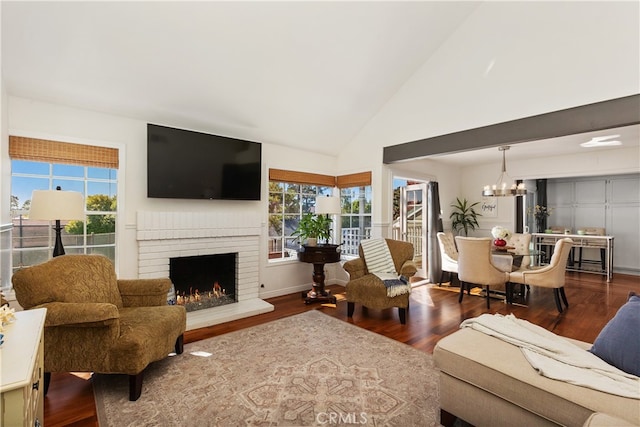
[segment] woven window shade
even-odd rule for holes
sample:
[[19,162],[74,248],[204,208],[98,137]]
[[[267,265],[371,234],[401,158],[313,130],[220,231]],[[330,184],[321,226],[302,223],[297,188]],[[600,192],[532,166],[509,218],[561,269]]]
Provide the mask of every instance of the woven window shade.
[[335,177],[326,175],[294,171],[275,169],[269,169],[269,180],[272,181],[285,182],[303,184],[316,185],[332,187],[336,186]]
[[35,161],[51,163],[70,164],[85,166],[91,166],[117,169],[119,165],[118,158],[118,149],[47,140],[24,137],[9,136],[9,154],[11,159]]
[[371,185],[371,179],[372,175],[370,171],[368,172],[364,172],[340,176],[336,177],[336,183],[339,188],[345,188],[356,187],[367,186]]

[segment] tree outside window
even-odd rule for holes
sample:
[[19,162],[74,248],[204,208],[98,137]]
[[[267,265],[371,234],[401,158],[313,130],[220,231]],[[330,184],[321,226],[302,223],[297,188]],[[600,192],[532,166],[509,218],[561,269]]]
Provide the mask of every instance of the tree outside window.
[[331,195],[331,187],[273,181],[269,181],[269,188],[269,260],[275,260],[290,259],[294,257],[299,245],[298,238],[291,235],[297,228],[303,214],[314,212],[316,197]]
[[60,185],[63,190],[76,191],[82,193],[86,203],[86,221],[77,220],[62,222],[64,228],[62,234],[66,254],[82,253],[103,255],[115,262],[115,241],[117,201],[117,169],[17,160],[12,160],[11,214],[13,223],[12,244],[13,269],[41,263],[50,258],[55,240],[55,234],[49,221],[29,220],[30,198],[33,190],[53,189]]

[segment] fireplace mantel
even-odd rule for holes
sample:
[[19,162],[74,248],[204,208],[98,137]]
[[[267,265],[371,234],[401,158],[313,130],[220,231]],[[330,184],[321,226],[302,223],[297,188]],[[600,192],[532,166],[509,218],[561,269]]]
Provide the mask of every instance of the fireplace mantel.
[[186,256],[213,255],[234,252],[238,252],[237,291],[237,303],[188,313],[187,318],[187,330],[195,329],[273,311],[273,306],[259,298],[259,276],[260,216],[254,212],[239,213],[211,212],[142,212],[137,213],[138,272],[139,278],[156,278],[169,277],[169,259]]

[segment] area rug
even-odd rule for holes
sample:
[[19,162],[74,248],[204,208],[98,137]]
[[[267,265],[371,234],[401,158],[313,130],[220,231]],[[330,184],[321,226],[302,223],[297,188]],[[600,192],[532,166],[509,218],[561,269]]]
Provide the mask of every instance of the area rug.
[[326,315],[317,310],[312,311],[185,345],[185,353],[152,364],[146,369],[141,398],[133,403],[128,400],[128,377],[123,375],[93,375],[94,389],[100,426],[321,426],[346,425],[377,426],[437,426],[439,418],[438,374],[430,355],[409,346]]

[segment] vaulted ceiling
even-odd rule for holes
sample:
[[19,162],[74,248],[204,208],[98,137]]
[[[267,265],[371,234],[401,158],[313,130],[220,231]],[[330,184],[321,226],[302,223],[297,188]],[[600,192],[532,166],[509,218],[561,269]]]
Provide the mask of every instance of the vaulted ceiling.
[[8,2],[2,1],[2,52],[3,78],[9,94],[79,107],[157,123],[289,146],[335,155],[358,132],[476,8],[479,2],[99,2]]
[[[8,94],[112,114],[160,124],[293,147],[331,155],[338,154],[479,7],[483,2],[431,1],[405,2],[267,2],[224,1],[168,2],[44,2],[2,1],[2,78]],[[541,150],[539,146],[525,144],[508,154],[513,159],[542,153],[547,155],[554,150],[579,150],[576,144],[591,136],[583,135],[562,144],[552,143]],[[496,161],[497,149],[485,150],[481,153],[444,156],[439,160],[460,164]],[[621,129],[624,138],[638,144],[638,128]]]

